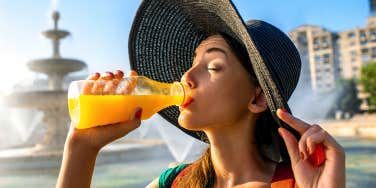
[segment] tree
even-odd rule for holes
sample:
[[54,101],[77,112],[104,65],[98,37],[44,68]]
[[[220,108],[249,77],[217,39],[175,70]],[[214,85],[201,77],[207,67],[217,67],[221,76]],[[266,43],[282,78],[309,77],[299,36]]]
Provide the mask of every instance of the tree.
[[368,93],[369,95],[369,100],[368,98],[369,105],[371,108],[376,106],[376,62],[372,62],[374,63],[369,63],[369,64],[363,67],[362,66],[361,72],[360,83],[363,87],[364,92]]

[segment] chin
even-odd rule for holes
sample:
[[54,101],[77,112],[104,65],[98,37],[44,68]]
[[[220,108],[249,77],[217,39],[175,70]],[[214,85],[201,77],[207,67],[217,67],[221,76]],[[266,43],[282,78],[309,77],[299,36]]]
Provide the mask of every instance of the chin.
[[188,130],[194,131],[198,131],[202,130],[203,126],[201,126],[201,124],[197,122],[197,119],[193,118],[191,113],[184,113],[180,113],[178,120],[179,125],[184,128]]

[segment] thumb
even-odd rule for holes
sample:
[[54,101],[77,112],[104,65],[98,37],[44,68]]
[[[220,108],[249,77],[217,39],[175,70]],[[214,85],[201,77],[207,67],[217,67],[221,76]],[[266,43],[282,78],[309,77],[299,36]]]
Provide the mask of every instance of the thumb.
[[279,128],[278,131],[281,136],[282,137],[284,141],[289,154],[291,160],[292,166],[296,166],[294,165],[301,159],[299,155],[298,141],[297,140],[294,135],[284,128]]

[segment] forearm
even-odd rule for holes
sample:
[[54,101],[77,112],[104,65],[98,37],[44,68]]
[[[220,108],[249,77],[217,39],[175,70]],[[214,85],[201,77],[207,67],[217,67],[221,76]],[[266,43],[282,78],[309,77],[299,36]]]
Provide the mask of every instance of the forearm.
[[89,188],[90,186],[95,164],[96,158],[98,152],[95,150],[91,150],[86,147],[82,146],[78,144],[67,143],[64,149],[64,153],[61,167],[56,187],[59,188],[68,188],[66,187],[73,188]]

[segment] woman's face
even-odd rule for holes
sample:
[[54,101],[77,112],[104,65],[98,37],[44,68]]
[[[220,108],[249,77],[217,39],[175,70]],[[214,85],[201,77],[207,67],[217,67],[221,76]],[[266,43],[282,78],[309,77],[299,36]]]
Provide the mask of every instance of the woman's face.
[[248,105],[253,98],[255,87],[250,78],[249,74],[241,64],[223,37],[219,35],[213,35],[201,43],[196,50],[192,66],[183,76],[181,81],[187,83],[191,88],[193,102],[184,108],[180,108],[179,124],[183,127],[190,130],[204,130],[212,128],[216,126],[223,126],[232,125],[249,115]]

